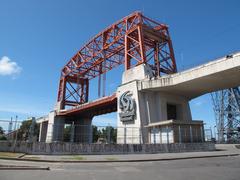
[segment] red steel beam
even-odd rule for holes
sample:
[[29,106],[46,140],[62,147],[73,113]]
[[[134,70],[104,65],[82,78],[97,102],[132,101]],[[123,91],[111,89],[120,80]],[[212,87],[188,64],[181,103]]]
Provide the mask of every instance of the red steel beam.
[[62,110],[57,113],[57,115],[64,116],[80,115],[85,116],[92,117],[96,115],[99,115],[116,111],[117,109],[117,99],[116,94],[113,94],[113,95],[101,98],[95,101],[91,102],[76,106],[70,109],[66,110]]
[[[118,21],[98,34],[82,47],[68,62],[62,69],[58,93],[58,101],[60,104],[60,109],[64,109],[68,105],[73,106],[88,102],[88,82],[92,79],[101,75],[122,64],[125,64],[125,68],[126,70],[143,63],[149,64],[152,68],[156,76],[160,76],[162,74],[168,74],[175,73],[177,70],[172,44],[167,26],[144,16],[139,12],[135,12]],[[75,83],[77,87],[74,87],[72,91],[70,90],[66,91],[68,83]],[[78,83],[79,79],[87,83]],[[79,94],[79,95],[76,101],[75,93]],[[66,97],[70,98],[67,101]]]

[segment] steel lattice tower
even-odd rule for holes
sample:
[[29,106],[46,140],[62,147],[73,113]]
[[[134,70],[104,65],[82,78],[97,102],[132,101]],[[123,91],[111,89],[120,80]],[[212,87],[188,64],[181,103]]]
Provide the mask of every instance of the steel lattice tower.
[[232,88],[219,91],[212,93],[211,94],[213,105],[214,112],[215,114],[216,124],[218,136],[218,142],[223,142],[228,141],[226,142],[231,142],[239,140],[240,136],[239,137],[240,119],[240,88],[238,87],[234,87],[236,88]]

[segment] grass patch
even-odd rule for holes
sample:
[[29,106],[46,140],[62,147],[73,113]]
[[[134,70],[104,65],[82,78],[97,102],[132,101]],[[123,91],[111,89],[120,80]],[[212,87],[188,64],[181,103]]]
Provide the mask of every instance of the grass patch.
[[117,158],[113,157],[109,157],[105,159],[109,161],[114,161],[119,160]]
[[29,157],[24,158],[26,159],[39,160],[40,158],[41,157],[37,157],[31,156]]
[[21,153],[18,153],[6,152],[0,152],[0,157],[9,158],[16,158],[24,154]]
[[78,156],[74,156],[64,157],[61,159],[66,160],[73,160],[80,161],[85,160],[87,159],[81,156],[76,155]]

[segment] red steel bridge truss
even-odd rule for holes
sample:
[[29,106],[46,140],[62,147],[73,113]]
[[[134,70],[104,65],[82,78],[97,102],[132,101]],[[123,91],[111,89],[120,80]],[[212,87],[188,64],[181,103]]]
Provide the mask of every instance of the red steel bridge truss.
[[88,102],[89,90],[89,84],[90,80],[97,77],[100,79],[102,74],[103,75],[112,69],[120,65],[124,64],[126,70],[143,63],[149,64],[152,68],[153,71],[156,76],[160,76],[163,74],[169,74],[174,73],[177,71],[172,44],[167,25],[155,21],[145,16],[139,12],[134,12],[134,13],[118,21],[98,34],[80,49],[68,62],[62,69],[59,85],[58,94],[58,102],[62,110],[70,106],[75,106],[75,107]]

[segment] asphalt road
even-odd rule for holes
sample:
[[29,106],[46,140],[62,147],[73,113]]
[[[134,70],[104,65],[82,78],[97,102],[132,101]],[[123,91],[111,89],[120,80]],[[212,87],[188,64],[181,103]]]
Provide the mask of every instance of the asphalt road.
[[0,160],[0,164],[35,166],[49,166],[51,171],[43,170],[0,170],[0,180],[43,180],[43,179],[60,180],[96,180],[129,180],[127,179],[136,180],[150,180],[154,179],[171,180],[204,180],[213,179],[222,180],[240,180],[240,156],[236,156],[234,157],[229,157],[207,158],[199,159],[177,160],[153,162],[129,163],[87,163],[55,164],[26,162],[17,162]]

